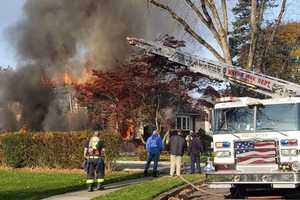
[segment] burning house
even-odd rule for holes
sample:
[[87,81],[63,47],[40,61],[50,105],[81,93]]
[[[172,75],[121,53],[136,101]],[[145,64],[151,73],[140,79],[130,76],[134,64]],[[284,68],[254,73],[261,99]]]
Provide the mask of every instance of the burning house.
[[[74,85],[80,82],[86,81],[85,69],[88,62],[95,70],[109,71],[113,69],[118,70],[117,66],[125,60],[133,51],[126,41],[126,36],[133,36],[153,39],[160,33],[173,32],[174,26],[173,21],[163,16],[156,8],[152,8],[149,15],[146,1],[132,0],[125,1],[113,0],[92,0],[88,1],[76,0],[26,0],[24,7],[24,17],[17,23],[9,29],[10,37],[14,42],[17,55],[21,61],[19,66],[13,69],[12,73],[1,80],[0,91],[0,100],[1,114],[7,107],[11,115],[0,114],[0,124],[12,124],[17,123],[16,127],[9,125],[13,131],[25,127],[32,131],[69,130],[77,130],[85,128],[91,120],[97,121],[99,116],[92,116],[93,119],[88,119],[86,107],[79,106]],[[204,115],[179,109],[176,115],[173,119],[177,128],[197,130]],[[124,127],[124,138],[132,138],[136,131],[136,125],[130,122],[129,116]],[[103,125],[110,123],[105,121],[98,122]],[[101,115],[107,114],[100,107]]]

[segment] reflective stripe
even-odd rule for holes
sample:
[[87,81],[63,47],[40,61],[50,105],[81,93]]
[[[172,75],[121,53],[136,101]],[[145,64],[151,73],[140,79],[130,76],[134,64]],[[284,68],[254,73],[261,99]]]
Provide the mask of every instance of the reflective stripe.
[[87,179],[86,182],[87,184],[91,184],[95,182],[94,181],[93,179]]
[[101,157],[99,156],[88,156],[89,159],[99,159]]
[[103,183],[104,181],[104,179],[97,179],[97,183]]

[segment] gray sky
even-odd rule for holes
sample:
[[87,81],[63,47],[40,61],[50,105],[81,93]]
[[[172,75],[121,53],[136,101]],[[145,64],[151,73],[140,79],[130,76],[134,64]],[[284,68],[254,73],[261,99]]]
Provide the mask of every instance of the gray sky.
[[[16,66],[17,62],[17,58],[14,51],[12,43],[13,41],[8,40],[7,28],[15,24],[18,20],[22,19],[22,8],[26,0],[2,0],[1,4],[0,13],[0,66]],[[285,21],[300,21],[300,0],[288,0],[288,9],[285,15]],[[267,14],[271,18],[277,16],[276,12],[271,12]],[[206,57],[211,58],[211,54],[210,56],[206,51]]]

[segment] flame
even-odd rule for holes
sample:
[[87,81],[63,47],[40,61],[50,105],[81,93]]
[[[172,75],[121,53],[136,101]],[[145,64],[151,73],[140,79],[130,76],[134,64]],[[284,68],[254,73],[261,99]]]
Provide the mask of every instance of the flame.
[[87,67],[85,67],[81,72],[79,77],[77,81],[77,83],[81,84],[85,83],[91,78],[92,74],[92,70]]
[[78,74],[74,74],[69,72],[65,72],[63,75],[63,84],[66,85],[83,84],[87,82],[90,78],[92,75],[92,70],[91,70],[87,68],[83,68]]
[[19,132],[23,134],[27,134],[25,133],[29,132],[29,129],[27,124],[25,122],[21,128],[20,128]]
[[122,134],[123,139],[125,140],[129,140],[133,138],[134,136],[134,132],[135,128],[134,130],[135,127],[133,121],[134,120],[129,120],[131,119],[127,120],[126,121],[126,128],[125,130]]
[[66,72],[65,72],[63,76],[63,83],[66,85],[71,85],[75,82],[74,81],[70,74]]
[[86,63],[82,68],[81,70],[70,70],[66,69],[65,71],[61,72],[54,72],[56,73],[52,74],[52,78],[51,80],[46,78],[48,78],[47,76],[43,77],[42,82],[46,84],[49,82],[51,85],[56,86],[64,86],[71,85],[84,84],[88,82],[90,80],[93,75],[93,66],[88,63]]

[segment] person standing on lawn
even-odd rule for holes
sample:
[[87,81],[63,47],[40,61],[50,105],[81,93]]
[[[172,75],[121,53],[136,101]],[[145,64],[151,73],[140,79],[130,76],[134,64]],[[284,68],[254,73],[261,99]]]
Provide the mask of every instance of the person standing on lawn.
[[150,166],[151,161],[153,161],[154,162],[153,167],[153,177],[157,177],[158,176],[158,172],[157,167],[158,169],[158,163],[160,156],[160,154],[161,150],[162,152],[163,146],[162,140],[157,130],[154,130],[152,134],[147,140],[146,145],[147,155],[147,159],[144,170],[144,175],[147,176],[148,174],[148,170]]
[[192,133],[192,136],[189,143],[188,150],[188,154],[190,155],[191,163],[191,174],[195,173],[195,166],[196,164],[197,172],[200,173],[201,173],[200,162],[200,158],[201,154],[203,151],[203,146],[199,135],[195,133]]
[[104,147],[104,143],[100,140],[98,131],[95,131],[93,135],[90,139],[85,145],[84,150],[84,156],[86,160],[86,168],[87,178],[86,182],[88,186],[88,191],[91,192],[94,190],[94,186],[96,183],[96,190],[100,190],[104,189],[103,182],[104,184],[105,165],[103,157]]
[[170,176],[174,176],[175,171],[176,169],[176,175],[179,176],[181,175],[181,166],[182,158],[184,154],[184,151],[186,147],[186,142],[180,129],[179,131],[175,131],[173,134],[170,138],[169,144],[170,146]]

